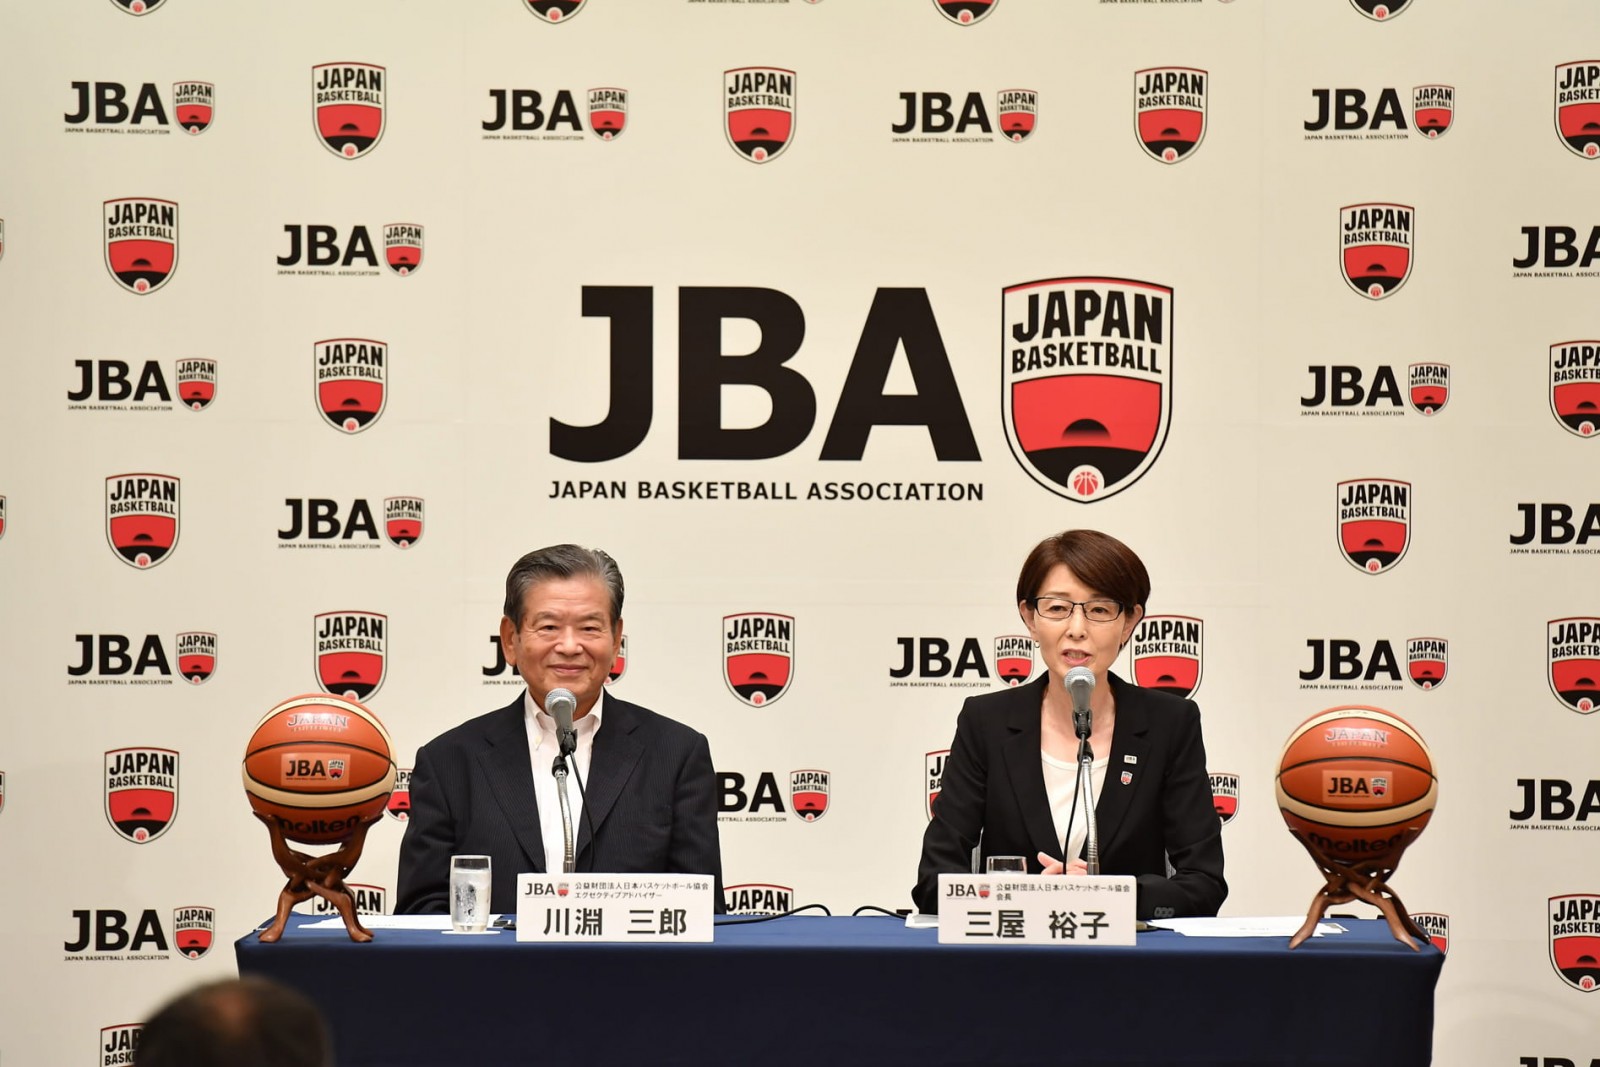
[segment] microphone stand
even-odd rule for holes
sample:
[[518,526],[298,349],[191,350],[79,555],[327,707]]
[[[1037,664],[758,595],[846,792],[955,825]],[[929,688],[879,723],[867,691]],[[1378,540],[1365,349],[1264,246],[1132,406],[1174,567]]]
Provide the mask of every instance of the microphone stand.
[[555,778],[562,821],[564,850],[563,873],[573,873],[575,869],[575,861],[573,835],[569,799],[566,787],[568,768],[565,751],[560,751],[552,763],[552,772]]
[[1086,708],[1081,715],[1074,711],[1074,729],[1080,741],[1075,795],[1081,795],[1085,802],[1086,830],[1086,843],[1085,847],[1086,873],[1090,875],[1100,875],[1099,848],[1095,804],[1092,789],[1092,771],[1093,753],[1089,740],[1092,730],[1092,715]]

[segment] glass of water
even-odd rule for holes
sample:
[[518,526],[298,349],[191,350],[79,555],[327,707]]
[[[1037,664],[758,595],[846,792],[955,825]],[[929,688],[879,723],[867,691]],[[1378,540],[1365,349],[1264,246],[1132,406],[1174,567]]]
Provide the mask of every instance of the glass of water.
[[457,932],[484,932],[490,915],[491,872],[490,857],[486,855],[458,855],[452,857],[450,875],[450,916],[453,930]]
[[1025,874],[1027,870],[1026,858],[1019,856],[1003,856],[995,855],[986,857],[986,873],[993,874]]

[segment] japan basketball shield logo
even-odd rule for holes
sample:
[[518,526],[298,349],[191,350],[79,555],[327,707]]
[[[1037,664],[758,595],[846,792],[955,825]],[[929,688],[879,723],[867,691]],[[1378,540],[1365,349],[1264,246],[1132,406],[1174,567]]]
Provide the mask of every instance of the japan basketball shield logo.
[[754,163],[767,163],[779,157],[793,141],[796,115],[796,75],[794,71],[777,68],[748,67],[728,70],[724,72],[725,131],[729,143],[740,156]]
[[1411,912],[1411,919],[1427,936],[1430,943],[1443,954],[1447,954],[1449,938],[1449,917],[1446,913],[1423,912]]
[[214,632],[181,632],[176,635],[176,648],[179,675],[193,685],[203,684],[215,673],[217,664],[218,639]]
[[174,821],[178,805],[179,753],[169,749],[136,747],[105,751],[104,757],[104,796],[106,817],[113,830],[125,840],[138,844],[149,843],[164,835]]
[[587,0],[524,0],[527,10],[545,22],[556,23],[569,19],[582,9]]
[[7,518],[6,497],[0,494],[0,539],[3,539],[7,526]]
[[1570,617],[1548,621],[1548,678],[1553,693],[1567,709],[1583,714],[1591,714],[1600,704],[1600,656],[1596,653],[1600,645],[1600,617]]
[[1208,71],[1184,67],[1160,67],[1135,71],[1135,103],[1136,135],[1140,145],[1150,158],[1170,164],[1189,158],[1204,138],[1206,128]]
[[1600,933],[1595,932],[1600,929],[1600,897],[1592,894],[1571,894],[1548,898],[1548,926],[1551,964],[1564,983],[1577,990],[1591,992],[1600,987]]
[[391,223],[384,226],[383,235],[386,263],[393,273],[406,278],[420,268],[423,252],[423,226],[419,224],[403,223]]
[[753,707],[763,707],[779,699],[787,690],[792,680],[795,644],[795,618],[786,615],[767,613],[745,613],[723,617],[724,678],[731,692],[741,701]]
[[1014,459],[1032,479],[1055,494],[1076,502],[1094,502],[1111,497],[1135,484],[1154,464],[1166,440],[1171,417],[1173,289],[1155,283],[1098,277],[1067,277],[1017,284],[1002,290],[1002,417]]
[[130,473],[106,477],[105,481],[106,503],[106,528],[108,543],[119,559],[136,569],[146,569],[160,564],[170,557],[179,539],[181,510],[180,479],[168,475],[145,473]]
[[997,94],[997,111],[1001,135],[1016,144],[1029,138],[1036,128],[1038,113],[1038,92],[1030,89],[1002,89]]
[[609,686],[621,680],[626,673],[628,658],[628,637],[625,633],[621,638],[618,650],[608,674],[605,685]]
[[1412,0],[1351,0],[1352,5],[1365,16],[1376,21],[1384,21],[1401,13],[1407,9]]
[[831,773],[825,770],[806,769],[792,771],[790,777],[790,788],[791,810],[803,822],[815,822],[828,811]]
[[137,197],[104,201],[103,206],[104,253],[107,269],[119,286],[136,295],[147,295],[163,288],[175,273],[178,257],[178,204],[172,201]]
[[1336,484],[1336,507],[1338,540],[1343,557],[1358,569],[1370,574],[1383,573],[1393,568],[1405,555],[1408,548],[1411,526],[1411,483],[1397,480],[1367,478],[1341,482]]
[[380,614],[357,611],[337,611],[314,616],[314,641],[316,674],[322,691],[364,702],[380,689],[386,673],[386,640],[387,616]]
[[213,944],[215,923],[214,909],[200,906],[177,907],[174,911],[174,938],[178,953],[185,959],[198,960],[208,953]]
[[387,342],[361,338],[335,338],[315,342],[313,348],[313,377],[317,409],[327,424],[348,434],[359,433],[375,423],[383,413],[386,403]]
[[628,108],[628,90],[619,88],[604,87],[588,89],[588,117],[590,130],[602,140],[609,141],[620,135],[626,127]]
[[1029,680],[1034,669],[1035,642],[1028,635],[1005,635],[994,638],[994,651],[996,670],[1003,682],[1008,686],[1015,687]]
[[1600,340],[1562,342],[1550,346],[1549,400],[1552,413],[1563,429],[1580,438],[1593,438],[1600,427]]
[[1413,88],[1412,117],[1414,127],[1427,138],[1436,139],[1448,132],[1453,123],[1455,91],[1453,87],[1445,85],[1422,85]]
[[5,800],[5,773],[0,770],[0,812],[3,812]]
[[112,0],[113,4],[119,9],[131,15],[140,16],[154,12],[164,4],[166,0]]
[[1438,363],[1415,363],[1408,366],[1408,398],[1413,409],[1426,416],[1432,416],[1441,410],[1448,402],[1450,394],[1450,365]]
[[1200,683],[1203,661],[1203,619],[1178,615],[1146,615],[1139,621],[1128,642],[1134,683],[1142,687],[1155,689],[1186,699],[1192,697]]
[[1568,150],[1581,158],[1593,160],[1600,157],[1600,60],[1587,60],[1562,64],[1555,67],[1555,124],[1558,135]]
[[933,817],[937,800],[941,791],[943,773],[950,750],[938,750],[926,753],[925,758],[926,787],[925,792],[925,812],[930,822]]
[[1348,205],[1340,209],[1341,274],[1351,288],[1361,295],[1377,300],[1392,294],[1404,284],[1412,270],[1414,242],[1413,235],[1414,209],[1404,205],[1381,203]]
[[998,5],[998,0],[934,0],[935,6],[946,19],[961,26],[973,25],[985,19]]
[[0,217],[0,259],[3,259],[5,247],[5,232],[4,219]]
[[179,402],[193,411],[201,411],[209,407],[216,397],[218,382],[218,360],[201,357],[184,357],[176,361],[177,394]]
[[173,84],[174,104],[178,125],[191,135],[197,135],[206,131],[214,120],[215,88],[212,83],[196,81],[181,81]]
[[1239,808],[1240,776],[1230,772],[1210,772],[1209,776],[1216,814],[1223,825],[1227,825],[1237,816]]
[[1445,681],[1448,669],[1448,639],[1433,637],[1415,637],[1407,639],[1407,673],[1412,683],[1425,691],[1435,689]]
[[312,87],[315,131],[322,145],[341,159],[356,159],[368,154],[383,137],[386,115],[386,71],[384,67],[364,63],[336,62],[312,66]]
[[390,543],[402,549],[410,549],[423,535],[424,522],[424,500],[419,497],[400,496],[384,498],[385,534]]
[[385,814],[398,821],[403,822],[409,820],[410,804],[410,784],[413,768],[397,768],[395,784],[385,807]]

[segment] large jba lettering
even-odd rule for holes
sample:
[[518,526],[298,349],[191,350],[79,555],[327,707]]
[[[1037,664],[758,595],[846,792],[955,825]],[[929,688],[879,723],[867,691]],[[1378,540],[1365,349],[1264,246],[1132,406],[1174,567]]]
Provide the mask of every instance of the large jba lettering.
[[1600,897],[1592,894],[1569,894],[1548,898],[1548,923],[1551,964],[1562,980],[1571,987],[1588,993],[1600,987]]
[[726,886],[723,891],[725,907],[728,914],[743,915],[778,915],[793,910],[793,889],[784,885],[751,883]]
[[[130,1065],[136,1062],[139,1043],[143,1028],[143,1024],[125,1024],[102,1028],[100,1032],[100,1067],[118,1067],[118,1065]],[[145,0],[133,0],[133,4],[142,4]],[[152,0],[157,4],[161,0]]]
[[180,479],[168,475],[139,473],[106,477],[106,531],[109,545],[118,558],[137,569],[146,569],[168,560],[177,543],[180,531]]
[[1545,823],[1558,823],[1572,821],[1587,823],[1593,820],[1600,826],[1600,780],[1593,779],[1581,784],[1582,795],[1574,802],[1575,785],[1566,779],[1540,779],[1522,778],[1515,782],[1521,791],[1519,807],[1511,810],[1508,815],[1515,822],[1534,820]]
[[384,67],[358,63],[330,63],[312,66],[312,88],[315,128],[319,141],[332,153],[345,159],[354,159],[369,153],[381,139],[385,126],[386,72]]
[[628,90],[614,87],[601,87],[588,90],[587,109],[590,130],[601,140],[610,141],[620,135],[626,128],[628,109]]
[[1369,94],[1361,88],[1336,87],[1311,89],[1315,107],[1314,117],[1303,122],[1303,127],[1309,134],[1319,134],[1331,126],[1336,133],[1347,134],[1358,130],[1369,131],[1369,137],[1387,136],[1378,132],[1386,125],[1392,126],[1399,137],[1406,128],[1406,120],[1397,90],[1387,86],[1378,93],[1376,102],[1368,109]]
[[1129,643],[1133,677],[1136,684],[1185,698],[1190,698],[1199,687],[1202,669],[1203,619],[1172,615],[1150,615],[1144,617],[1135,628]]
[[1516,270],[1535,268],[1543,270],[1558,270],[1570,268],[1587,269],[1600,259],[1600,225],[1590,227],[1585,244],[1580,251],[1578,244],[1579,230],[1570,226],[1524,226],[1519,229],[1526,241],[1526,248],[1522,255],[1511,262]]
[[392,223],[384,225],[383,232],[385,262],[391,271],[401,277],[407,277],[420,268],[423,252],[423,225],[411,223]]
[[737,698],[751,706],[762,707],[778,699],[788,688],[792,679],[795,641],[795,620],[791,616],[763,613],[747,613],[725,617],[723,621],[724,665],[725,682]]
[[1170,423],[1173,289],[1149,282],[1091,277],[1068,277],[1012,285],[1002,290],[1002,411],[1009,445],[1017,462],[1039,485],[1071,501],[1088,502],[1106,499],[1132,486],[1151,468],[1164,445]]
[[336,338],[314,342],[313,364],[315,395],[318,410],[326,424],[346,433],[358,433],[373,425],[383,413],[386,403],[387,343],[379,340],[356,338]]
[[1206,128],[1208,72],[1196,68],[1162,67],[1135,71],[1135,128],[1139,144],[1151,159],[1170,164],[1189,158],[1203,139]]
[[171,201],[137,197],[104,201],[103,206],[105,263],[113,279],[125,290],[140,295],[147,295],[163,288],[175,273],[178,255],[178,203]]
[[754,163],[767,163],[779,157],[793,141],[796,105],[796,75],[794,71],[777,68],[751,67],[724,71],[725,132],[731,146],[742,157]]
[[1336,487],[1337,532],[1341,553],[1352,565],[1369,574],[1383,573],[1393,568],[1405,555],[1408,549],[1411,520],[1411,483],[1388,479],[1357,479],[1338,483]]
[[544,130],[552,135],[563,126],[573,134],[581,134],[582,126],[572,91],[558,88],[546,101],[546,94],[536,89],[514,89],[489,89],[493,115],[480,123],[482,130],[499,134],[495,139],[505,138],[499,131],[521,134]]
[[1554,70],[1554,101],[1556,130],[1563,144],[1578,157],[1592,160],[1600,158],[1600,64],[1593,61],[1579,61],[1557,65]]
[[1550,346],[1550,405],[1552,413],[1560,425],[1573,435],[1584,438],[1593,437],[1600,426],[1600,340],[1563,341]]
[[1574,521],[1577,511],[1574,506],[1563,503],[1543,503],[1521,502],[1516,505],[1522,521],[1520,531],[1510,536],[1512,546],[1524,546],[1536,542],[1540,546],[1576,546],[1577,550],[1585,553],[1596,551],[1586,547],[1590,541],[1600,539],[1600,502],[1577,506],[1584,512],[1575,526]]
[[136,844],[148,843],[162,836],[170,827],[176,816],[179,784],[179,753],[173,750],[154,748],[128,748],[104,753],[104,796],[106,817],[113,830],[121,837]]
[[386,616],[367,612],[333,612],[316,615],[314,619],[314,634],[317,677],[325,692],[363,701],[376,693],[381,686],[386,672]]
[[1340,239],[1342,276],[1353,290],[1374,300],[1386,297],[1399,289],[1411,274],[1414,252],[1414,208],[1405,205],[1382,203],[1347,205],[1340,209]]
[[1600,617],[1570,617],[1548,621],[1548,678],[1553,694],[1570,710],[1584,714],[1592,713],[1600,703]]
[[1422,135],[1429,139],[1436,139],[1447,133],[1453,123],[1455,100],[1455,90],[1452,86],[1433,84],[1413,87],[1412,112],[1413,124]]
[[[129,89],[120,82],[74,81],[69,84],[75,95],[74,110],[63,113],[63,119],[70,127],[90,122],[99,126],[115,126],[125,123],[137,127],[148,121],[159,127],[168,126],[169,119],[156,85],[147,81],[138,87],[132,106],[127,103]],[[155,132],[166,133],[164,129]]]

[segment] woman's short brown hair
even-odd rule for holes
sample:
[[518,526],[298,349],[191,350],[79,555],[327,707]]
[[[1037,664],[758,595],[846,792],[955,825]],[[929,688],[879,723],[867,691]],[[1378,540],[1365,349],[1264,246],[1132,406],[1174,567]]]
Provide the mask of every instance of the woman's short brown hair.
[[1075,529],[1045,538],[1032,550],[1023,565],[1017,584],[1017,599],[1019,603],[1037,596],[1052,567],[1062,563],[1081,581],[1094,590],[1123,604],[1124,608],[1144,607],[1150,594],[1150,582],[1147,570],[1138,556],[1120,540],[1097,530]]

